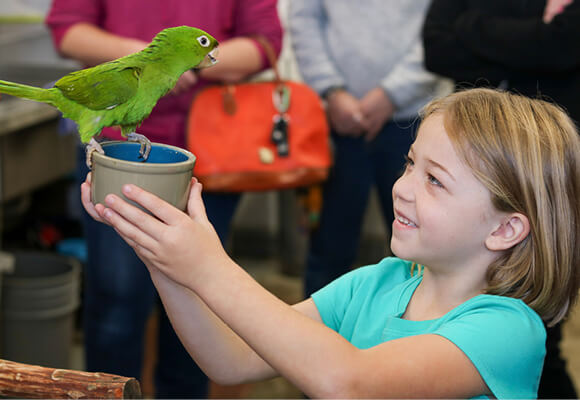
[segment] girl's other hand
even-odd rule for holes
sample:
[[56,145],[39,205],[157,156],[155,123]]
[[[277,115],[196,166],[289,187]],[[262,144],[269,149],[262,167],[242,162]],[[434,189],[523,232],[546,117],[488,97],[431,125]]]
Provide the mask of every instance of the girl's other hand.
[[90,171],[87,175],[86,180],[81,185],[81,201],[84,208],[91,217],[96,221],[106,223],[106,222],[100,215],[104,209],[104,206],[101,204],[93,205],[91,197],[91,184],[92,174]]

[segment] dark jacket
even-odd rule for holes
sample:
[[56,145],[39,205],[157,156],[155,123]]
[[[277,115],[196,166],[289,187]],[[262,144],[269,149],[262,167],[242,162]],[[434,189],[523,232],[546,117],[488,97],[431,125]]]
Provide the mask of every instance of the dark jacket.
[[428,70],[454,80],[459,87],[487,86],[501,86],[527,96],[550,99],[564,107],[576,122],[580,122],[580,1],[575,1],[547,25],[541,20],[546,0],[433,0],[425,20],[423,31],[426,66]]

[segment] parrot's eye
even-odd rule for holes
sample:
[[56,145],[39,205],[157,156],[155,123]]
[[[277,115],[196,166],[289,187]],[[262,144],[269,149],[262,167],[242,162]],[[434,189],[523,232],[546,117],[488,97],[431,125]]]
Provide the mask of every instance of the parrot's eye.
[[208,47],[210,44],[210,40],[205,35],[197,38],[197,39],[201,46],[206,47]]

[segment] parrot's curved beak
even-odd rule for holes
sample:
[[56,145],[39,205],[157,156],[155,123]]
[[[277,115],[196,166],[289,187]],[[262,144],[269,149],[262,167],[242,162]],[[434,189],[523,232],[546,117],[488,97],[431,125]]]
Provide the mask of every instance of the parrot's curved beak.
[[217,46],[210,52],[209,52],[207,56],[212,66],[218,62],[217,57],[219,50]]
[[212,50],[211,50],[195,68],[196,69],[200,69],[209,67],[217,63],[218,62],[217,57],[218,52],[218,48],[217,46]]

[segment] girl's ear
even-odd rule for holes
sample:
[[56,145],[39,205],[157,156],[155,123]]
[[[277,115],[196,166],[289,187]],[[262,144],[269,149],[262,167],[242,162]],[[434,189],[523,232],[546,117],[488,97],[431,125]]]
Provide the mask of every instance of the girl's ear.
[[491,233],[486,239],[485,243],[487,248],[492,251],[499,251],[506,250],[516,245],[525,239],[528,235],[530,231],[530,226],[528,218],[524,215],[520,213],[513,213],[506,216],[496,230]]

